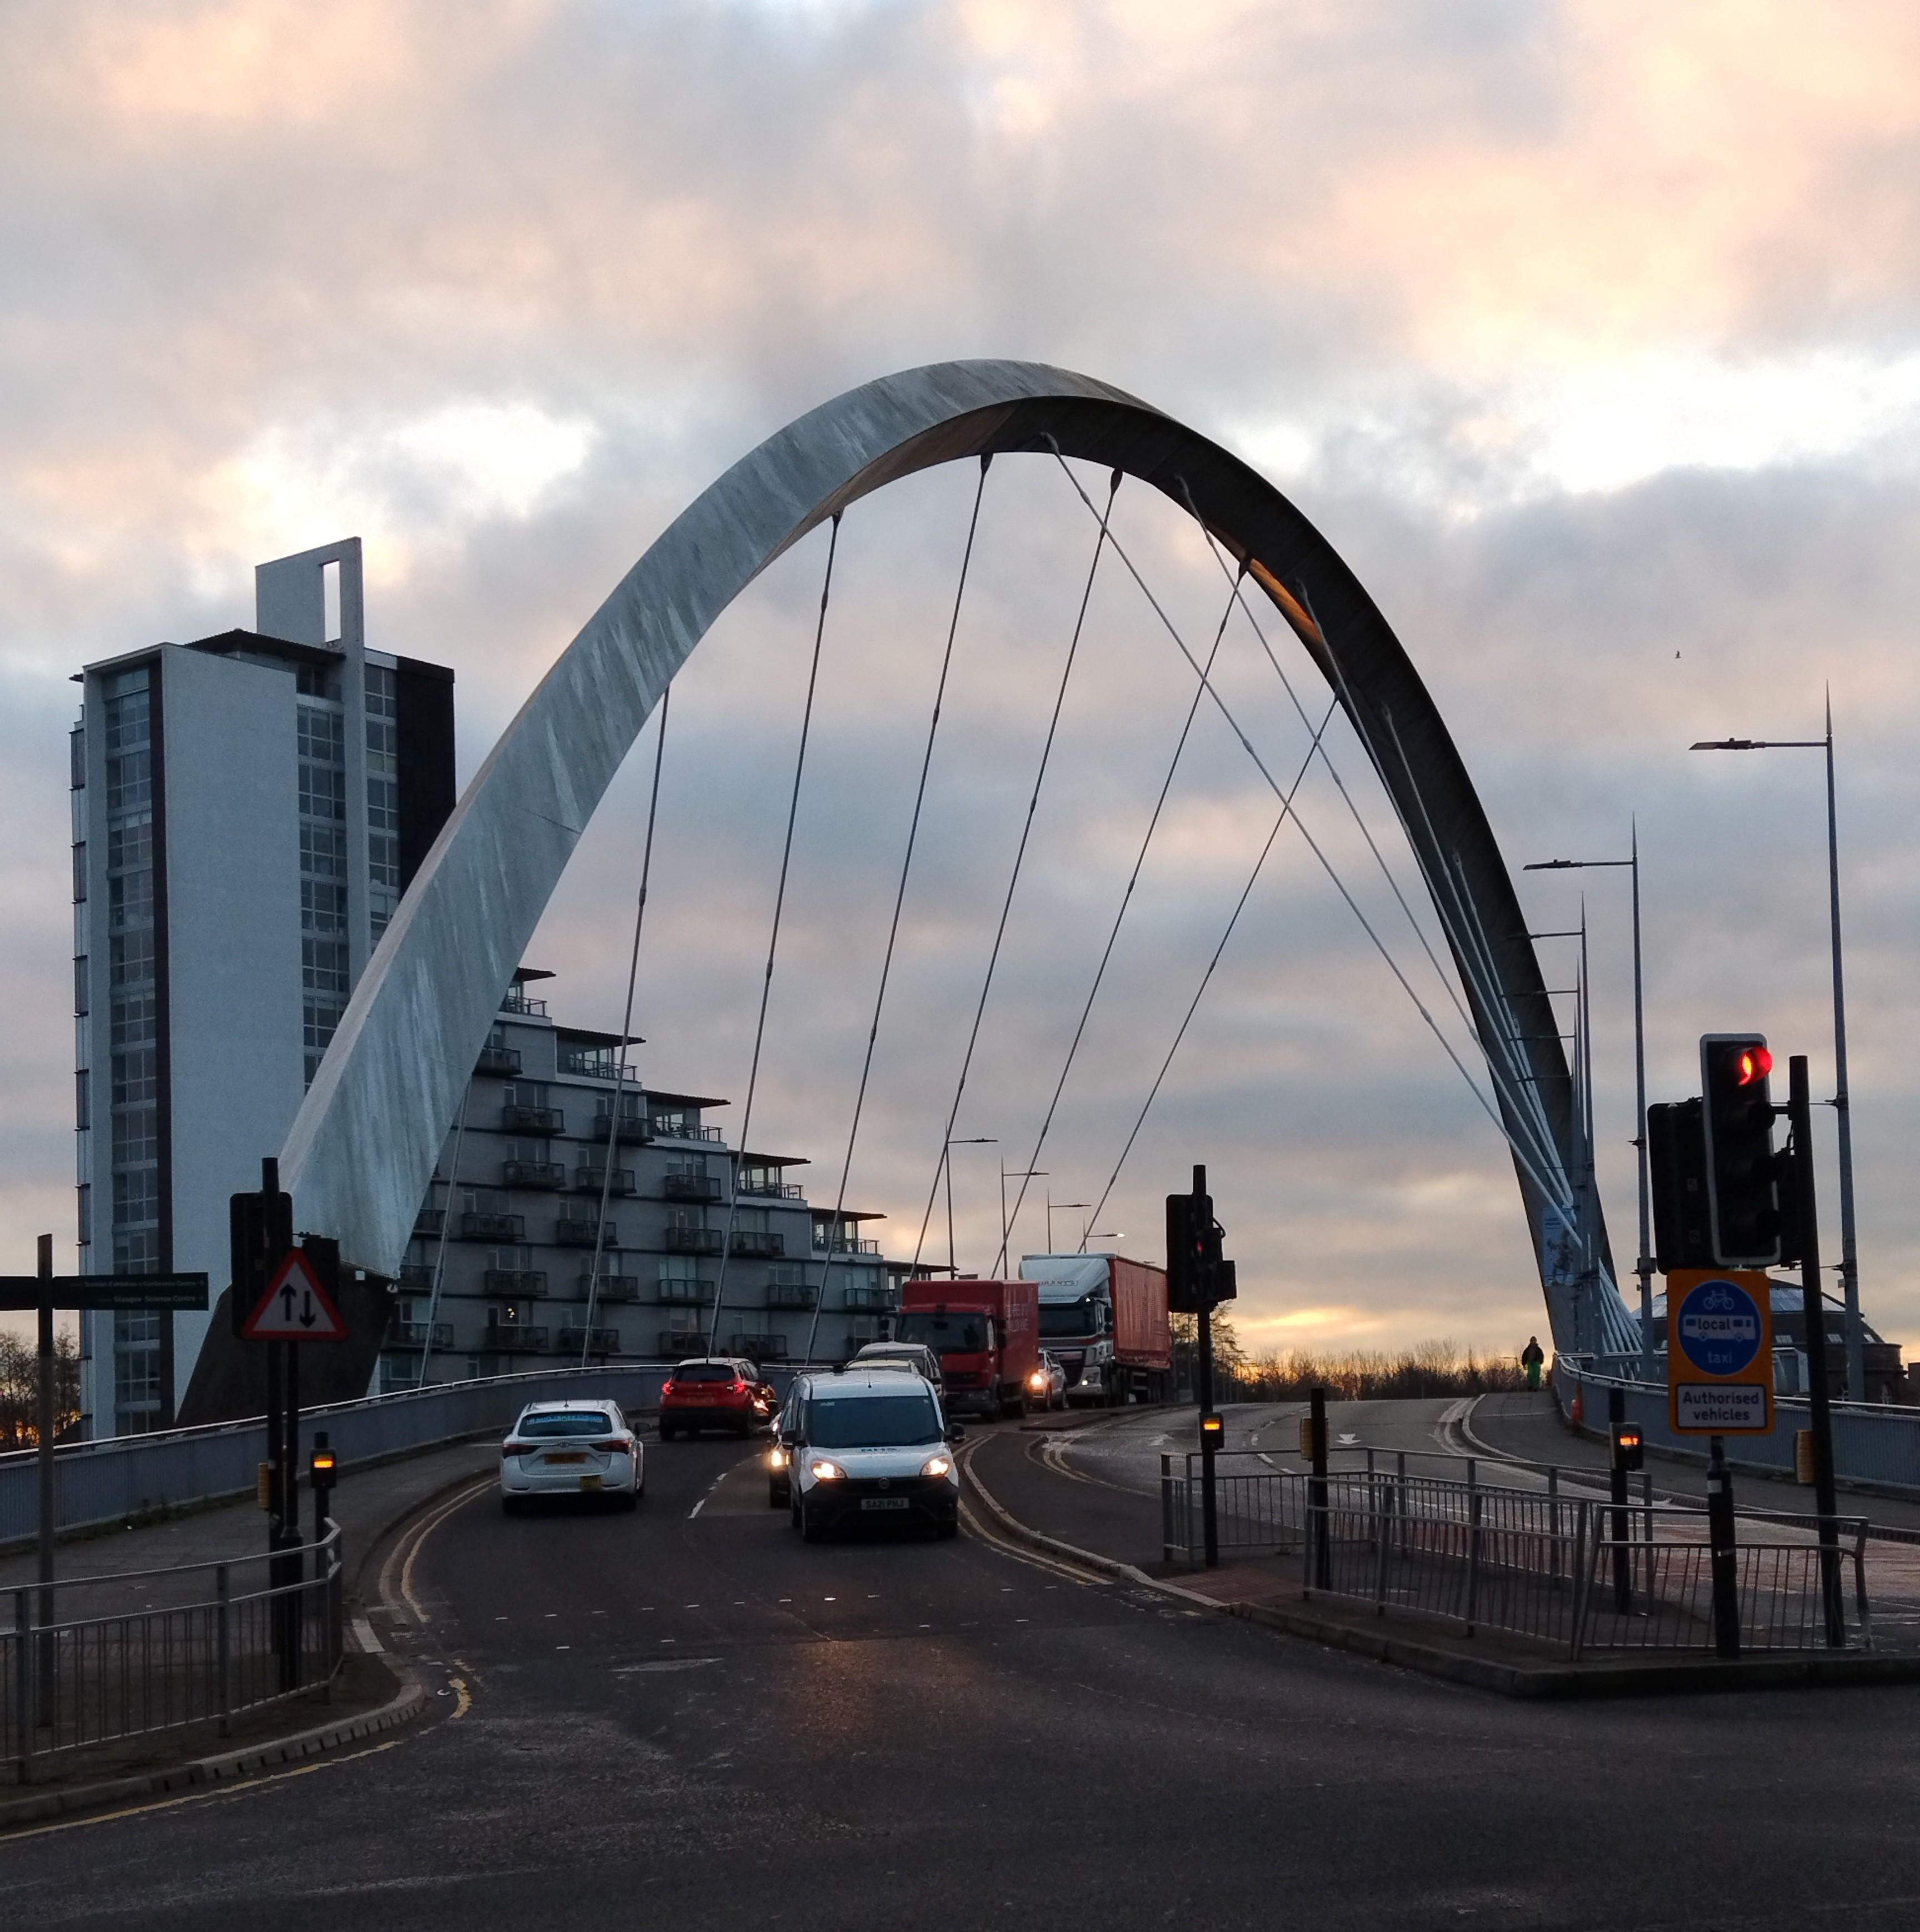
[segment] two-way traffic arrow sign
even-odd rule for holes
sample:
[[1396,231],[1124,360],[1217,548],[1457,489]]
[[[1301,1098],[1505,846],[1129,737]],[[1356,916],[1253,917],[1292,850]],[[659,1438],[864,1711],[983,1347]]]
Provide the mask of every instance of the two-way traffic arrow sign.
[[304,1252],[296,1248],[288,1252],[272,1276],[268,1286],[243,1326],[242,1336],[252,1340],[341,1341],[347,1339],[346,1325]]

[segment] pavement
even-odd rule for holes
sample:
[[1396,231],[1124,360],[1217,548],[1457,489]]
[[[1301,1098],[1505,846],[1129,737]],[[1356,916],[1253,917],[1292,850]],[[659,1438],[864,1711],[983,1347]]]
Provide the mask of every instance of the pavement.
[[[14,1923],[114,1932],[238,1932],[268,1920],[284,1932],[478,1932],[566,1921],[706,1932],[881,1932],[953,1919],[1073,1932],[1309,1924],[1326,1932],[1432,1932],[1440,1927],[1678,1928],[1919,1926],[1910,1823],[1920,1795],[1920,1687],[1892,1686],[1587,1704],[1522,1702],[1296,1639],[1171,1594],[1156,1580],[1091,1573],[980,1526],[954,1541],[868,1534],[808,1546],[772,1508],[754,1454],[735,1443],[650,1445],[646,1498],[635,1515],[579,1507],[505,1518],[484,1467],[404,1525],[366,1576],[370,1614],[386,1651],[427,1689],[428,1715],[388,1737],[210,1792],[136,1804],[0,1838],[0,1899]],[[1023,1468],[1070,1498],[1055,1526],[1138,1552],[1143,1492],[1057,1474],[1027,1451],[1036,1440],[1103,1477],[1157,1462],[1149,1436],[1166,1418],[1132,1418],[1050,1438],[1004,1426],[969,1430],[970,1454],[1000,1474]]]

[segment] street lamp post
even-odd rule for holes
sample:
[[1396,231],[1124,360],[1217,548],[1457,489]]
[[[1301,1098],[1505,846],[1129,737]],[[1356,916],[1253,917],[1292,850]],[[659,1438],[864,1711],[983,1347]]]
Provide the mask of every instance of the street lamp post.
[[1046,1202],[1047,1228],[1047,1244],[1048,1254],[1054,1252],[1052,1238],[1051,1216],[1056,1208],[1064,1210],[1070,1208],[1079,1209],[1086,1208],[1092,1204],[1084,1202],[1070,1202],[1057,1204],[1052,1202],[1049,1192]]
[[[1846,1395],[1852,1401],[1865,1400],[1863,1332],[1858,1283],[1853,1174],[1846,1036],[1833,732],[1829,694],[1826,705],[1826,733],[1821,740],[1770,741],[1739,739],[1696,742],[1690,750],[1749,751],[1777,748],[1818,748],[1824,751],[1826,762],[1830,926],[1834,1036],[1835,1092],[1832,1102],[1837,1117],[1841,1239],[1840,1272],[1844,1300]],[[1803,1310],[1806,1321],[1824,1320],[1822,1309]]]
[[1632,826],[1629,858],[1618,860],[1585,861],[1558,860],[1527,866],[1526,870],[1627,868],[1630,870],[1633,950],[1636,1109],[1636,1113],[1640,1246],[1635,1268],[1640,1288],[1641,1362],[1642,1380],[1654,1380],[1654,1352],[1652,1305],[1652,1279],[1654,1265],[1650,1222],[1651,1201],[1646,1118],[1643,988],[1640,878],[1636,823]]
[[[949,1235],[949,1280],[954,1278],[957,1272],[956,1259],[950,1154],[952,1147],[957,1144],[998,1144],[995,1137],[968,1137],[948,1139],[943,1149],[943,1162],[945,1169],[946,1216]],[[1004,1216],[1004,1185],[1003,1182],[1003,1214]]]
[[1000,1170],[1000,1198],[1003,1238],[997,1266],[1004,1269],[1010,1262],[1010,1227],[1008,1222],[1005,1183],[1009,1178],[1029,1179],[1034,1178],[1047,1178],[1048,1170],[1006,1170],[1002,1159]]

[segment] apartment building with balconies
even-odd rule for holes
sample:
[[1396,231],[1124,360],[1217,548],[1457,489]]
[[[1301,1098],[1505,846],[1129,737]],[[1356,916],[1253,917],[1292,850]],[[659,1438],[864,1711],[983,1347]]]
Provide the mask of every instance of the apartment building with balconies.
[[379,1382],[383,1390],[590,1359],[670,1359],[713,1348],[765,1361],[839,1359],[886,1332],[906,1264],[889,1262],[860,1228],[881,1216],[812,1208],[794,1174],[804,1159],[731,1148],[716,1120],[724,1100],[649,1088],[622,1060],[620,1036],[560,1024],[532,990],[553,976],[525,968],[515,976],[448,1138],[403,1264]]

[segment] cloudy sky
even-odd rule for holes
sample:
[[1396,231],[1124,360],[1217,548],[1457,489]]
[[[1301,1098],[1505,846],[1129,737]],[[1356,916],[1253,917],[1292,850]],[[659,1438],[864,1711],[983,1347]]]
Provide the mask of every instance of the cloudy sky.
[[[1816,753],[1689,758],[1706,736],[1814,736],[1830,685],[1839,751],[1862,1273],[1870,1318],[1920,1344],[1914,825],[1920,661],[1920,20],[1910,9],[1851,4],[17,0],[0,12],[0,1244],[22,1270],[51,1226],[72,1256],[69,911],[64,736],[80,663],[250,622],[255,562],[356,533],[366,544],[370,640],[454,665],[464,777],[527,691],[645,544],[735,457],[824,398],[888,370],[952,357],[1001,356],[1083,369],[1149,400],[1248,457],[1342,550],[1397,629],[1451,724],[1514,866],[1554,856],[1645,855],[1650,1091],[1679,1098],[1702,1031],[1758,1026],[1832,1090],[1820,764]],[[1202,1159],[1240,1262],[1242,1336],[1258,1344],[1388,1345],[1446,1335],[1509,1350],[1542,1323],[1510,1166],[1462,1082],[1291,832],[1283,832],[1095,1233],[1150,1255],[1160,1196]],[[1070,635],[1092,530],[1066,479],[1038,458],[994,467],[850,1196],[910,1252]],[[752,1138],[809,1156],[830,1199],[840,1162],[974,478],[918,478],[848,515]],[[743,1097],[825,538],[810,539],[728,614],[676,686],[638,1024],[659,1084]],[[1026,1165],[1191,686],[1138,590],[1102,564],[956,1132],[955,1208],[963,1266],[998,1246],[998,1161]],[[1034,1183],[1036,1199],[1090,1201],[1103,1186],[1264,838],[1270,806],[1242,753],[1204,717],[1157,835]],[[652,732],[596,821],[531,955],[572,1020],[618,1021]],[[1620,874],[1589,873],[1603,1182],[1618,1252],[1634,1252],[1627,907]],[[1205,549],[1168,504],[1122,489],[1115,529],[1175,620],[1202,648],[1223,608]],[[1300,808],[1426,998],[1444,1002],[1345,806],[1323,772]],[[1222,681],[1276,764],[1298,762],[1308,735],[1243,618],[1221,644]],[[1353,740],[1327,740],[1389,863],[1414,874]],[[1578,881],[1527,880],[1540,927],[1574,922]],[[1277,652],[1310,708],[1326,701],[1291,645]]]

